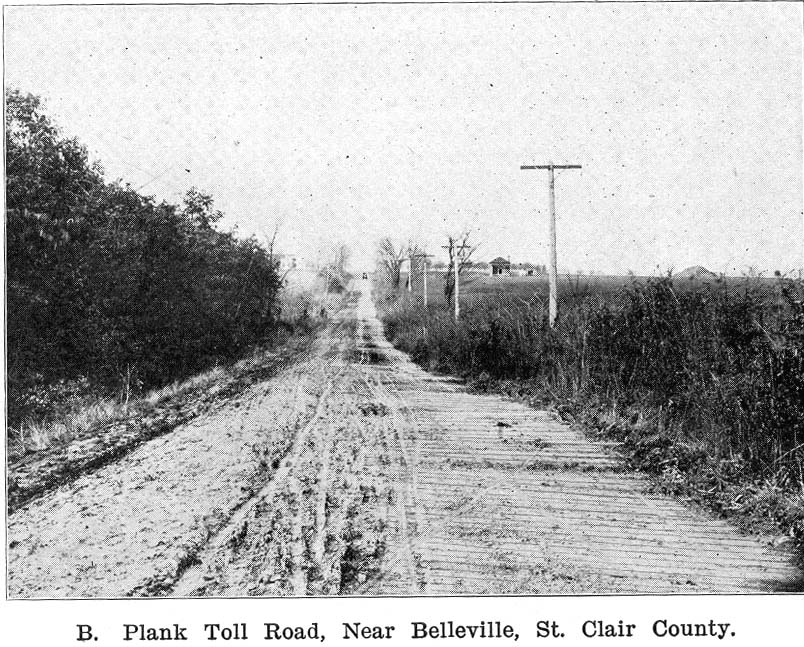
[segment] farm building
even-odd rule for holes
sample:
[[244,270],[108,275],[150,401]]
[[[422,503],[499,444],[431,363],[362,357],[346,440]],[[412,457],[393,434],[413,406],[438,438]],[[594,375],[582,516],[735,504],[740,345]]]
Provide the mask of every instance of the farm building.
[[294,255],[279,253],[275,253],[273,256],[274,262],[276,263],[278,271],[283,273],[295,269],[299,266],[298,258]]
[[701,266],[693,266],[687,268],[676,274],[674,278],[679,279],[699,280],[700,281],[713,280],[717,279],[717,275],[709,270]]
[[543,266],[533,264],[533,263],[526,262],[512,265],[510,272],[512,276],[529,276],[540,275],[545,273]]
[[491,270],[490,274],[493,276],[531,276],[540,275],[545,273],[545,266],[539,265],[528,262],[518,263],[512,264],[509,260],[499,257],[493,260],[489,263]]
[[505,259],[501,257],[497,257],[489,263],[491,270],[491,276],[502,275],[511,275],[511,264],[510,260]]

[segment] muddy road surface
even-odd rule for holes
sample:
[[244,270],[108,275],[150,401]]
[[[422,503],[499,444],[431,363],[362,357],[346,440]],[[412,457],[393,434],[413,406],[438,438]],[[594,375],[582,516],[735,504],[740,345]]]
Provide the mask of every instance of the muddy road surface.
[[673,499],[654,494],[647,479],[624,469],[614,447],[590,441],[551,415],[499,397],[469,394],[458,382],[426,373],[385,342],[369,295],[354,293],[305,356],[273,377],[250,387],[220,408],[143,444],[114,462],[27,503],[9,517],[8,592],[12,598],[168,596],[403,595],[449,594],[781,591],[798,588],[801,574],[788,553]]

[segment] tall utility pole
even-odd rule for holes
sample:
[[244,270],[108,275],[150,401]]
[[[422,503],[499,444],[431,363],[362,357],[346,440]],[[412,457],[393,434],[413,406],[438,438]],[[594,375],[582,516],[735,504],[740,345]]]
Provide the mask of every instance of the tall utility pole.
[[427,274],[428,270],[427,263],[427,256],[429,255],[424,254],[423,259],[423,305],[426,310],[428,305],[427,282]]
[[409,247],[408,255],[409,265],[409,270],[407,278],[407,288],[409,293],[412,293],[412,279],[413,275],[414,263],[415,254],[413,249]]
[[568,169],[582,169],[581,165],[555,165],[551,163],[546,165],[522,165],[520,170],[548,170],[549,190],[549,204],[550,208],[549,219],[549,260],[548,264],[549,286],[549,327],[554,327],[558,312],[557,299],[557,252],[555,198],[555,184],[554,173],[555,169],[563,170]]
[[462,255],[467,247],[468,247],[465,242],[458,246],[456,239],[451,245],[443,246],[441,247],[448,250],[452,249],[453,253],[454,292],[454,315],[455,321],[458,321],[460,312],[459,297],[459,253]]
[[413,261],[414,259],[419,258],[423,259],[422,267],[423,275],[423,304],[426,309],[428,304],[427,287],[427,259],[432,255],[422,252],[422,253],[414,254],[412,253],[410,257],[411,261],[411,273],[412,275]]

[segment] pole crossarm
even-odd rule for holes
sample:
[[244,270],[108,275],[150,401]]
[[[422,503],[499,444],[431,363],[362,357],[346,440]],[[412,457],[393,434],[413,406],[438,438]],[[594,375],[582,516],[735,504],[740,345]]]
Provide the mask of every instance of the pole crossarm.
[[523,165],[519,168],[522,170],[550,169],[580,169],[583,167],[580,165],[559,165],[549,164],[547,165]]

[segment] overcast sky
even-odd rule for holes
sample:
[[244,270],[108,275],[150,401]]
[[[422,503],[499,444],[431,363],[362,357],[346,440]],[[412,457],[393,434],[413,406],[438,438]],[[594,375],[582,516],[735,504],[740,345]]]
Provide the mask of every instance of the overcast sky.
[[280,246],[308,258],[337,238],[353,245],[359,258],[369,257],[377,237],[416,238],[437,253],[446,233],[472,228],[486,261],[498,255],[536,262],[546,261],[547,174],[519,169],[521,163],[581,163],[583,170],[560,173],[556,178],[560,270],[647,273],[699,264],[715,271],[786,270],[802,267],[802,6],[797,3],[706,4],[545,5],[169,7],[6,7],[5,12],[5,72],[7,85],[44,96],[49,112],[66,133],[83,141],[111,178],[120,178],[156,197],[176,201],[192,185],[210,192],[226,215],[225,225],[245,233],[269,231],[281,220]]

